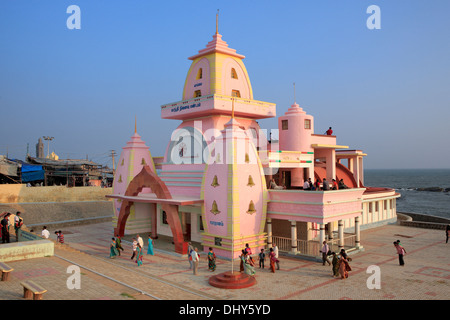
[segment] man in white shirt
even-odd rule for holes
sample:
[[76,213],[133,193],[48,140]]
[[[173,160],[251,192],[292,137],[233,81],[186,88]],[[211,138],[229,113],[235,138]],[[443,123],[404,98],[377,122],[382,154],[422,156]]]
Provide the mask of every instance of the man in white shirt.
[[199,260],[198,249],[196,248],[195,247],[191,254],[193,265],[193,274],[196,275],[197,275],[197,271],[199,263]]
[[280,270],[279,261],[279,255],[278,248],[276,244],[273,244],[273,248],[275,255],[276,260],[277,258],[276,266],[277,264],[277,270]]
[[133,247],[133,253],[131,259],[132,261],[133,259],[136,255],[137,245],[138,241],[137,243],[136,238],[133,238],[132,249]]
[[41,234],[45,239],[48,239],[50,234],[46,227],[47,226],[44,226]]
[[139,236],[139,234],[137,234],[137,240],[141,247],[142,249],[144,247],[144,243],[142,237]]
[[310,190],[310,186],[308,180],[306,180],[304,181],[303,190]]
[[327,255],[328,257],[328,253],[330,250],[328,245],[325,240],[324,242],[323,240],[323,246],[321,250],[322,254],[323,265],[325,265],[325,261],[326,262],[329,264],[327,265],[331,265],[330,260],[329,262]]

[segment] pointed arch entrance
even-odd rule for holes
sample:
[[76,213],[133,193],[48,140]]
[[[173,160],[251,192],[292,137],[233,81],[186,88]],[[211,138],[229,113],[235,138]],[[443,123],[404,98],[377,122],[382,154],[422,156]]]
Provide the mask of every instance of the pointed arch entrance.
[[[158,176],[158,175],[151,171],[150,167],[147,165],[142,168],[141,172],[134,177],[128,186],[124,196],[133,197],[137,196],[141,192],[143,188],[150,188],[156,195],[158,199],[172,199],[170,192],[165,184]],[[173,204],[161,203],[162,208],[166,213],[168,222],[172,233],[175,246],[175,252],[182,254],[187,254],[187,244],[184,240],[181,222],[178,213],[178,206]],[[130,209],[134,201],[123,199],[122,205],[119,214],[116,227],[114,230],[115,234],[123,236],[124,234],[126,222],[130,213]]]

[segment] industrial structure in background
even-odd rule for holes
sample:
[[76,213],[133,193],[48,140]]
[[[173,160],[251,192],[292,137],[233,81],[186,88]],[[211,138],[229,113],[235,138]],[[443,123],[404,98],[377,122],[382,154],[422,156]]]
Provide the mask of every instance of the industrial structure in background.
[[[82,186],[100,186],[107,187],[112,185],[113,175],[113,169],[94,162],[87,159],[60,159],[54,152],[50,153],[48,148],[47,156],[45,156],[44,145],[42,138],[39,138],[36,148],[36,157],[32,157],[28,154],[25,161],[14,159],[10,159],[6,156],[0,155],[0,184],[26,184],[29,186],[42,186],[65,185],[69,187]],[[44,137],[45,140],[51,141],[54,137]]]

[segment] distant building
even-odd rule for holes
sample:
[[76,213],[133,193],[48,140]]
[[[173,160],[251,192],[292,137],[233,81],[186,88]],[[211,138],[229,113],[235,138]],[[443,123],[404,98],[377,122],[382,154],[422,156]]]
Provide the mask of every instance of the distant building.
[[39,137],[38,143],[36,145],[36,158],[44,158],[44,144],[41,137],[40,139]]

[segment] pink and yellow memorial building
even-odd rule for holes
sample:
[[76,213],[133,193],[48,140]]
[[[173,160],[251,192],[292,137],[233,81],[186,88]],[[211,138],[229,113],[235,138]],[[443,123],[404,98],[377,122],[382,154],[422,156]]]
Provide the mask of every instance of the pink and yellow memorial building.
[[[257,120],[276,117],[276,107],[274,103],[255,100],[249,76],[243,61],[245,57],[229,47],[217,30],[212,40],[196,54],[189,58],[192,62],[186,77],[181,101],[161,105],[161,118],[181,122],[169,138],[164,157],[152,157],[150,149],[138,134],[136,129],[120,156],[115,174],[113,187],[114,209],[113,224],[117,235],[151,232],[153,237],[160,235],[173,237],[174,251],[185,255],[188,241],[201,243],[205,252],[212,246],[217,256],[236,259],[247,243],[255,253],[276,243],[282,251],[310,256],[318,256],[320,243],[326,240],[336,248],[361,249],[360,230],[396,221],[396,198],[400,196],[388,188],[371,188],[364,185],[363,152],[338,144],[336,135],[314,134],[314,118],[295,103],[278,120],[278,139],[268,139],[267,131],[260,128]],[[333,190],[303,190],[304,182],[309,179],[322,185],[325,178],[328,183],[341,180],[349,188]]]

